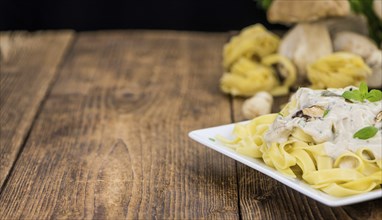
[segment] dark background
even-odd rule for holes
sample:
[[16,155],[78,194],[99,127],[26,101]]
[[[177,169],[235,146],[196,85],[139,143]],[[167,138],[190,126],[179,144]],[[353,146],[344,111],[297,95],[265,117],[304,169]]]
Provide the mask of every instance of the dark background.
[[0,0],[0,30],[27,30],[58,29],[73,29],[79,31],[106,29],[164,29],[185,30],[208,31],[220,31],[237,30],[249,25],[256,23],[263,23],[266,27],[276,29],[284,29],[279,25],[271,25],[267,22],[265,12],[259,6],[255,0],[164,0],[93,0],[64,1],[46,0],[26,0],[22,1],[18,0]]

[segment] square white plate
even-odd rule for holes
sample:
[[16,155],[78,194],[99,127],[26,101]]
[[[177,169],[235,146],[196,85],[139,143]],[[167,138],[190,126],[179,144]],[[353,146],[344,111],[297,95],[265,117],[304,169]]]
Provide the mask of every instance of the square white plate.
[[[311,187],[301,180],[289,177],[286,176],[274,169],[268,166],[261,160],[248,157],[240,154],[215,140],[216,135],[221,135],[228,138],[233,138],[231,133],[235,124],[229,124],[220,126],[196,130],[190,132],[189,137],[196,141],[221,153],[246,165],[281,182],[286,185],[311,198],[329,206],[340,206],[352,204],[374,199],[382,197],[382,189],[379,189],[363,194],[345,197],[335,197],[327,194]],[[244,124],[248,122],[240,122]]]

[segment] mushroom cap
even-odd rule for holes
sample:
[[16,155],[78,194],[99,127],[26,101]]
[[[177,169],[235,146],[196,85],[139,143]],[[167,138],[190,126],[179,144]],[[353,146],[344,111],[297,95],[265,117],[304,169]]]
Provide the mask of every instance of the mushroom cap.
[[285,23],[285,24],[301,22],[308,22],[318,20],[322,18],[328,17],[343,16],[349,15],[351,11],[349,2],[342,0],[303,0],[305,1],[297,0],[273,0],[273,1],[267,13],[268,21],[272,23]]

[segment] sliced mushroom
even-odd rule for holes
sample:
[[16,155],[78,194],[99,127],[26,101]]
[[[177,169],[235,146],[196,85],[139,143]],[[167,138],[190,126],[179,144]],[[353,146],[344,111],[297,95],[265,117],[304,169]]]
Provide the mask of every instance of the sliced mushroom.
[[284,38],[283,38],[279,47],[278,53],[288,58],[296,65],[299,76],[300,74],[299,80],[304,80],[307,70],[307,66],[315,61],[319,58],[330,54],[333,52],[332,45],[329,33],[325,25],[318,23],[302,23],[298,24],[286,34]]
[[312,106],[307,108],[304,108],[302,111],[304,115],[307,115],[314,118],[323,117],[325,113],[325,109],[323,107],[315,105]]
[[375,120],[376,124],[377,123],[382,121],[382,111],[381,111],[376,115]]
[[296,114],[291,117],[293,118],[298,117],[307,119],[324,117],[325,113],[325,111],[324,107],[315,105],[308,107],[301,110],[295,113]]

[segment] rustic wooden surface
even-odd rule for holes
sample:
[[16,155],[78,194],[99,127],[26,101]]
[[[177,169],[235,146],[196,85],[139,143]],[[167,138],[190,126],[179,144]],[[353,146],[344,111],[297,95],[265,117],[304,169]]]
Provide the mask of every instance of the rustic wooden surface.
[[59,32],[48,32],[33,34],[24,32],[10,33],[0,33],[0,77],[1,81],[0,94],[1,109],[0,114],[1,125],[0,136],[0,190],[13,164],[31,126],[42,101],[56,74],[57,67],[63,59],[65,53],[72,39],[73,32],[67,31],[61,31]]
[[[30,218],[35,219],[65,218],[70,219],[94,218],[99,219],[193,219],[197,218],[240,219],[382,219],[381,199],[344,207],[330,208],[307,197],[260,173],[190,140],[186,134],[191,130],[243,120],[240,110],[242,100],[228,97],[219,92],[218,83],[221,73],[221,50],[229,33],[207,33],[164,31],[100,31],[82,33],[60,32],[24,33],[1,33],[1,82],[0,219]],[[287,101],[288,97],[276,99],[275,111],[279,111],[277,106]],[[9,44],[11,38],[17,35],[19,39]]]

